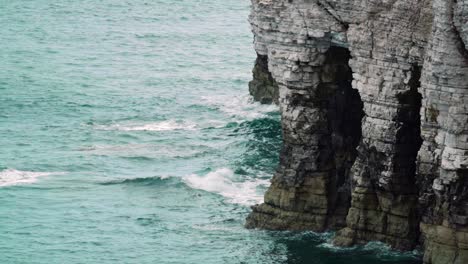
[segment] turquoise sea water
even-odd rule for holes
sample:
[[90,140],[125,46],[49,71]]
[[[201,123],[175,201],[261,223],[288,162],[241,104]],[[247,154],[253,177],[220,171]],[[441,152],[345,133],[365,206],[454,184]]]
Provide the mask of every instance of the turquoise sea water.
[[332,234],[273,232],[243,229],[243,224],[250,205],[260,202],[278,161],[281,138],[278,109],[274,106],[261,106],[250,101],[246,91],[255,57],[247,18],[249,10],[249,0],[100,0],[57,0],[0,0],[0,263],[313,263],[320,264],[343,263],[420,263],[413,253],[398,254],[377,243],[351,249],[337,249],[328,244]]

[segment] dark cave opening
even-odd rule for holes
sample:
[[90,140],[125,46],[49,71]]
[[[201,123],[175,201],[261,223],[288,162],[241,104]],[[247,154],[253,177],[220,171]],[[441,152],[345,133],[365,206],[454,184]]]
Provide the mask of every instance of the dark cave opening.
[[393,189],[397,189],[404,194],[415,194],[416,186],[416,178],[417,156],[422,144],[421,129],[421,119],[420,110],[422,106],[422,96],[418,91],[420,85],[421,67],[417,65],[413,65],[411,69],[411,77],[408,83],[409,90],[398,95],[398,99],[400,106],[400,110],[398,111],[397,120],[400,124],[397,131],[396,159],[394,163],[394,172],[401,176],[398,181],[393,182]]
[[387,194],[394,196],[396,193],[405,198],[408,208],[414,208],[408,210],[408,237],[412,239],[414,244],[419,236],[420,209],[418,211],[417,199],[412,199],[407,197],[417,197],[419,191],[417,181],[417,160],[418,154],[423,142],[421,134],[421,116],[420,112],[422,105],[422,96],[419,92],[422,67],[415,64],[411,67],[410,72],[411,76],[408,83],[409,89],[405,92],[398,94],[397,97],[399,104],[399,110],[396,118],[398,123],[396,138],[396,145],[392,171],[393,176],[386,189]]
[[352,88],[352,70],[349,65],[349,61],[351,57],[349,49],[334,46],[329,48],[326,54],[326,58],[322,73],[322,84],[319,90],[320,96],[325,99],[329,131],[329,143],[331,147],[328,160],[330,168],[329,199],[329,210],[328,214],[332,217],[328,225],[330,226],[339,227],[345,226],[345,220],[351,201],[351,181],[350,170],[357,156],[357,147],[360,142],[362,135],[362,125],[361,121],[364,116],[363,104],[358,90]]

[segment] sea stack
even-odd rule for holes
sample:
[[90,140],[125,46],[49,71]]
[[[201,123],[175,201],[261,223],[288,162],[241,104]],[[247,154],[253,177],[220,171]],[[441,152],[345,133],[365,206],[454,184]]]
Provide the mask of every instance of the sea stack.
[[250,20],[253,29],[255,49],[258,56],[250,89],[256,99],[265,102],[277,102],[281,108],[283,141],[279,166],[263,203],[254,207],[246,222],[246,227],[278,230],[337,230],[335,245],[346,246],[380,240],[399,250],[411,250],[420,245],[424,250],[424,263],[441,264],[468,264],[468,0],[252,0]]

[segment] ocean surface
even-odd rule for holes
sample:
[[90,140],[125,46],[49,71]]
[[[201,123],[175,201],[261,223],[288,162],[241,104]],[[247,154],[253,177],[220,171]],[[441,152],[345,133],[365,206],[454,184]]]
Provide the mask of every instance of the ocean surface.
[[247,18],[250,4],[248,0],[56,0],[0,0],[0,263],[137,263],[312,263],[319,264],[356,263],[419,263],[417,252],[396,253],[379,243],[348,249],[335,248],[330,243],[333,234],[274,232],[244,229],[243,224],[252,204],[261,202],[277,163],[281,140],[279,114],[276,106],[260,105],[251,101],[247,91],[255,56]]

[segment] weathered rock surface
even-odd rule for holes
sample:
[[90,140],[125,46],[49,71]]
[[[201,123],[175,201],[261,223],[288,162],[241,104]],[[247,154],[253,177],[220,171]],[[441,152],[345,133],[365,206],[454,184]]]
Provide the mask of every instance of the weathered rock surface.
[[279,167],[265,196],[264,204],[254,206],[245,226],[272,229],[312,230],[319,231],[330,229],[338,230],[335,244],[346,246],[377,240],[385,242],[397,249],[407,250],[421,244],[425,247],[424,263],[468,263],[468,45],[468,0],[253,0],[250,19],[255,37],[255,46],[258,56],[250,89],[256,98],[265,102],[275,101],[276,88],[282,115],[283,145]]
[[264,104],[278,103],[279,94],[278,85],[275,80],[272,76],[268,69],[268,58],[266,55],[262,55],[258,54],[253,71],[253,80],[249,84],[249,93],[253,96],[254,100],[258,101]]

